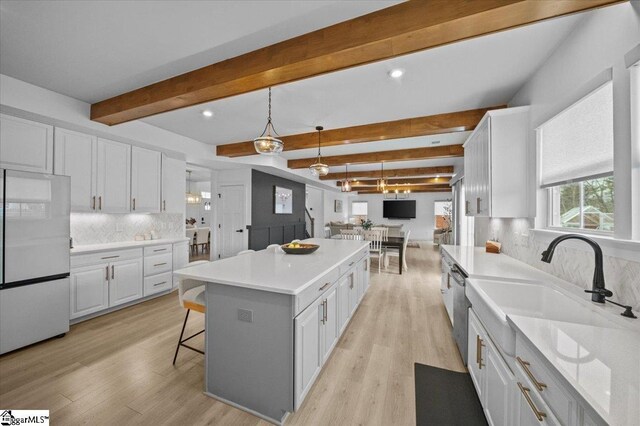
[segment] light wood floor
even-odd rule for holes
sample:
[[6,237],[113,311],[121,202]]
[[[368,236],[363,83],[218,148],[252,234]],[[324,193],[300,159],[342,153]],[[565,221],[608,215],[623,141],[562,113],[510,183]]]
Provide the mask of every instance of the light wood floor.
[[[184,316],[184,310],[179,306],[176,292],[156,299],[73,326],[65,338],[52,340],[0,357],[0,407],[16,409],[50,409],[53,425],[102,424],[267,425],[263,420],[202,395],[204,365],[202,355],[182,349],[175,368],[171,364],[176,342]],[[288,418],[287,425],[326,424],[415,425],[414,361],[461,372],[464,368],[454,343],[439,292],[439,254],[434,247],[407,249],[409,271],[400,276],[392,263],[388,272],[377,273],[377,268],[372,267],[370,288],[301,409]],[[190,319],[190,332],[202,328],[202,317],[194,312]]]

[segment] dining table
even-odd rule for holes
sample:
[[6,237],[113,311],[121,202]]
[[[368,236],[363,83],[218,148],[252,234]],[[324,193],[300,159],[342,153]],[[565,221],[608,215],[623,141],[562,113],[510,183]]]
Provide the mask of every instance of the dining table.
[[399,252],[399,274],[401,275],[403,271],[403,261],[402,261],[404,253],[404,236],[391,236],[382,241],[381,244],[383,248],[398,248]]

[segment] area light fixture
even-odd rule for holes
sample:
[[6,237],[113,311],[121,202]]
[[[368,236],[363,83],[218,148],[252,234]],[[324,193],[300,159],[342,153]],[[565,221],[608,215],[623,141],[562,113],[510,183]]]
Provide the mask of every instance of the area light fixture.
[[389,72],[389,75],[391,78],[398,79],[402,77],[404,73],[404,70],[400,69],[394,69]]
[[272,135],[272,131],[275,136],[279,136],[276,131],[272,123],[271,114],[271,87],[268,90],[268,119],[264,130],[260,136],[254,139],[254,147],[257,153],[265,155],[273,155],[281,153],[283,151],[284,143],[279,139],[273,136]]
[[341,187],[341,191],[344,192],[351,192],[352,188],[351,183],[349,180],[348,175],[348,164],[345,164],[345,178],[342,182]]
[[384,177],[384,171],[383,164],[381,161],[381,175],[380,179],[377,180],[377,190],[381,191],[384,193],[388,184],[385,178]]
[[200,194],[191,192],[191,175],[192,171],[188,170],[187,172],[189,176],[188,177],[188,190],[186,194],[186,203],[189,204],[200,204],[202,200],[201,196]]
[[318,156],[316,162],[309,167],[311,174],[316,177],[325,176],[329,173],[329,169],[328,165],[322,162],[321,153],[321,131],[323,130],[323,126],[316,126],[316,130],[318,131]]

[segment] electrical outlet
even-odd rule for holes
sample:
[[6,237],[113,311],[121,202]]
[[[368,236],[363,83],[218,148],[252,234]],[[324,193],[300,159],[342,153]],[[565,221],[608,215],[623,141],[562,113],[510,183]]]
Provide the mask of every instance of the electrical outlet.
[[253,322],[253,311],[244,309],[238,309],[238,320],[251,323]]

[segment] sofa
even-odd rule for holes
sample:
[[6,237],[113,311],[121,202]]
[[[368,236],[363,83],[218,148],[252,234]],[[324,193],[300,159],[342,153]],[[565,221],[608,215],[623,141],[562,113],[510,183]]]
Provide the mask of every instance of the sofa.
[[[350,230],[355,228],[353,227],[360,227],[360,225],[355,225],[350,223],[338,222],[329,222],[326,226],[330,231],[330,237],[341,233],[340,230]],[[372,226],[377,226],[386,227],[389,229],[388,234],[389,237],[399,237],[403,235],[403,224],[396,224],[392,225],[388,224],[375,224]]]

